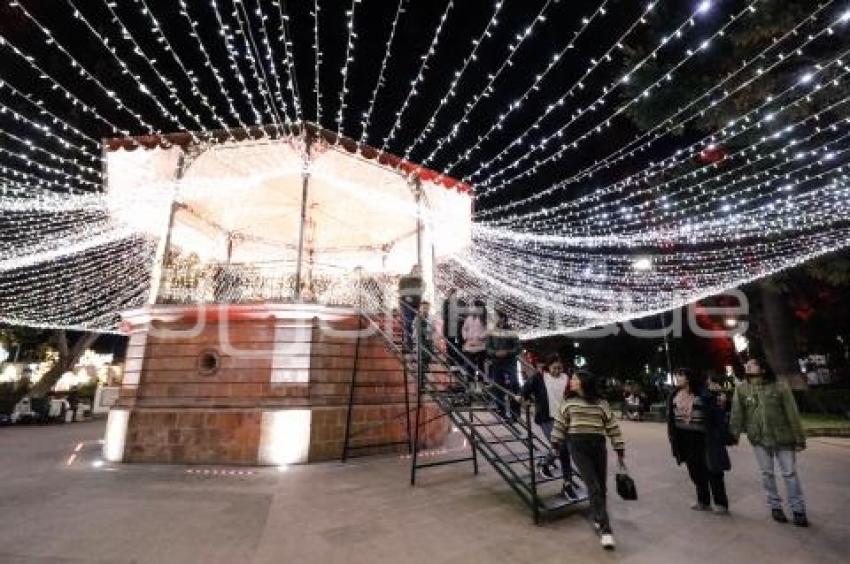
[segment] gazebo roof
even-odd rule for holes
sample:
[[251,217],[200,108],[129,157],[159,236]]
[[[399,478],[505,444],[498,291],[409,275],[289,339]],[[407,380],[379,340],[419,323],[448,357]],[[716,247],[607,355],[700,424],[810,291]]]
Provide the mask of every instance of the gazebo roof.
[[405,175],[417,177],[422,180],[471,194],[473,190],[469,184],[395,155],[364,144],[350,138],[322,128],[311,122],[305,122],[301,124],[285,126],[267,126],[218,130],[202,133],[177,132],[168,134],[132,136],[104,139],[103,143],[107,151],[165,148],[176,146],[187,148],[198,140],[216,143],[231,141],[259,140],[265,138],[279,138],[285,135],[296,136],[304,134],[315,139],[321,139],[329,144],[340,146],[349,152],[374,161],[383,166],[400,171]]

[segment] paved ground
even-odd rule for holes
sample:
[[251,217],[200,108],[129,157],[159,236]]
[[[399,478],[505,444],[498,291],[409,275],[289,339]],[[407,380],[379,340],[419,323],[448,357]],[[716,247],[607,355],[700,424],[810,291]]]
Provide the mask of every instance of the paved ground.
[[815,438],[801,459],[800,470],[810,507],[811,529],[803,530],[769,521],[748,446],[733,450],[734,470],[727,481],[734,515],[726,517],[690,511],[693,495],[685,471],[671,463],[662,425],[648,423],[623,425],[629,444],[628,458],[642,498],[637,502],[610,501],[618,547],[614,554],[602,552],[581,510],[550,524],[534,527],[527,511],[489,468],[476,478],[465,465],[430,468],[415,489],[407,486],[409,461],[396,457],[275,469],[225,468],[194,468],[179,466],[100,466],[97,456],[103,423],[97,422],[61,426],[0,428],[0,563],[104,562],[209,563],[321,562],[429,562],[546,563],[550,562],[707,563],[842,563],[850,561],[850,440]]

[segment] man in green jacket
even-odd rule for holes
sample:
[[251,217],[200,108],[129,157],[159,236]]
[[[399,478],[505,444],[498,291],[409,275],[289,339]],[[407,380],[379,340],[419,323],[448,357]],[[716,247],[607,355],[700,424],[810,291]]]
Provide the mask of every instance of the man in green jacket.
[[774,468],[777,460],[784,479],[795,526],[808,527],[804,497],[796,469],[796,452],[806,448],[806,440],[796,403],[789,386],[785,383],[779,383],[765,363],[752,358],[746,365],[745,373],[747,380],[736,388],[733,399],[730,429],[735,442],[744,431],[753,447],[761,473],[763,485],[767,493],[767,501],[775,521],[782,523],[788,522],[782,508],[782,502],[775,479]]

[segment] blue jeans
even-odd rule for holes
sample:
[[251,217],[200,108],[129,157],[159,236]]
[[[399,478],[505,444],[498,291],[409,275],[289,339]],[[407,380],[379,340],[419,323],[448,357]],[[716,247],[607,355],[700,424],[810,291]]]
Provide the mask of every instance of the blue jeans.
[[774,460],[778,461],[781,472],[785,482],[790,508],[793,513],[805,513],[805,503],[801,486],[796,470],[796,451],[792,448],[769,448],[757,445],[753,445],[754,452],[761,472],[763,486],[767,493],[767,503],[771,509],[782,509],[782,501],[777,487],[774,470],[775,465]]

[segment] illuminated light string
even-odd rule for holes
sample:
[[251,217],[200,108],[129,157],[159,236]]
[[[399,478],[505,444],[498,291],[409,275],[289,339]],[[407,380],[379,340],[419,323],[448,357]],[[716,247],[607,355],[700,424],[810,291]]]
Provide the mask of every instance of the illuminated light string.
[[[706,213],[685,218],[683,223],[669,223],[663,226],[636,232],[607,232],[600,230],[584,236],[573,234],[564,235],[527,233],[490,228],[478,227],[475,232],[476,238],[505,241],[517,245],[533,257],[533,246],[538,243],[568,248],[583,248],[612,247],[629,248],[693,243],[697,241],[703,244],[733,242],[743,238],[764,237],[811,228],[799,220],[804,213],[812,216],[832,198],[847,203],[847,173],[850,165],[845,163],[827,170],[788,181],[779,189],[780,194],[788,194],[778,198],[770,193],[731,205],[721,213]],[[812,189],[795,193],[798,188],[816,180],[821,180],[835,173],[837,177]],[[818,219],[818,224],[824,226],[833,223],[831,218],[834,214],[830,210],[825,217]],[[748,204],[752,208],[743,212],[735,209]],[[847,221],[845,216],[839,215],[835,222]],[[782,208],[780,216],[776,210],[778,205]],[[510,255],[510,248],[502,251]],[[751,221],[745,221],[750,213]],[[547,254],[558,254],[550,250]],[[812,212],[806,206],[812,206]]]
[[311,14],[313,18],[313,33],[314,41],[313,45],[314,55],[314,85],[316,112],[316,117],[315,121],[317,125],[322,126],[322,99],[320,79],[320,75],[322,60],[322,52],[320,46],[320,37],[319,33],[320,29],[319,23],[320,17],[320,9],[319,0],[314,0]]
[[[235,106],[221,72],[213,62],[197,30],[198,23],[192,18],[185,0],[179,0],[179,14],[189,23],[190,34],[195,40],[199,51],[204,59],[204,67],[210,70],[218,86],[219,91],[225,99],[231,116],[238,123],[240,128],[246,130],[247,126]],[[199,81],[196,73],[189,70],[185,67],[168,41],[157,20],[149,10],[143,10],[151,19],[153,28],[161,39],[165,49],[172,54],[183,71],[191,80],[194,94],[204,101],[208,106],[212,108],[209,98],[201,91]]]
[[[746,185],[742,188],[737,189],[734,194],[725,194],[730,191],[731,185],[722,185],[716,190],[702,190],[693,196],[670,202],[667,198],[663,199],[662,204],[663,210],[656,210],[654,217],[650,217],[646,220],[650,223],[656,223],[670,217],[678,215],[689,215],[706,204],[695,204],[702,199],[712,199],[716,205],[730,206],[734,208],[737,204],[726,204],[727,200],[742,198],[744,194],[763,188],[768,188],[776,182],[791,180],[792,174],[824,164],[840,155],[844,154],[844,150],[835,151],[831,150],[831,146],[840,141],[846,140],[850,134],[846,134],[817,148],[790,154],[787,146],[774,152],[788,155],[784,159],[765,171],[760,171],[747,175],[740,176],[730,184],[735,186],[762,176],[769,178],[755,185]],[[652,216],[647,206],[638,206],[645,209],[629,213],[634,219],[628,224],[619,225],[620,230],[634,227],[640,222],[639,217]],[[770,171],[798,161],[806,155],[817,159],[813,162],[803,165],[795,169],[772,173]],[[677,207],[682,209],[669,211],[668,207]],[[696,188],[689,188],[688,192],[696,192]],[[845,117],[842,121],[850,123]],[[822,157],[817,153],[823,153]],[[849,100],[845,98],[844,103]]]
[[[846,97],[830,105],[823,110],[779,129],[769,136],[765,135],[753,145],[747,147],[732,155],[733,159],[739,155],[744,155],[748,152],[756,150],[761,145],[767,142],[775,140],[785,133],[793,130],[809,121],[818,121],[820,116],[846,103]],[[715,163],[698,170],[682,173],[668,181],[645,189],[635,190],[635,196],[646,195],[671,185],[677,181],[690,176],[695,178],[700,174],[710,170],[715,170],[719,169],[719,164]],[[735,135],[743,133],[751,129],[764,126],[766,120],[762,119],[753,121],[752,125],[745,127]],[[780,112],[807,101],[808,96],[804,95],[797,99],[793,104],[783,107]],[[591,211],[599,212],[609,203],[597,204]],[[727,171],[718,176],[722,176],[735,171]],[[545,223],[538,220],[536,225],[544,225]],[[698,184],[687,187],[691,189],[698,187]],[[614,204],[621,204],[622,199],[614,202]],[[839,85],[833,81],[830,81],[830,85]],[[665,195],[666,199],[676,193]],[[775,113],[770,113],[771,121]],[[631,199],[631,194],[626,197],[626,200]],[[574,211],[567,215],[575,215]],[[555,222],[557,218],[550,220]],[[845,72],[842,77],[849,73]],[[684,190],[680,189],[677,193]]]
[[[118,108],[133,116],[139,124],[152,134],[161,132],[143,118],[140,113],[131,109],[115,92],[107,88],[102,82],[75,59],[61,43],[55,40],[51,31],[45,27],[25,9],[23,5],[16,0],[11,0],[9,6],[18,9],[41,33],[47,37],[47,43],[54,47],[66,57],[77,74],[95,85],[107,96],[112,99]],[[138,76],[128,73],[139,82],[139,91],[148,98],[154,100],[152,96]],[[180,121],[168,111],[162,108],[164,114],[175,126],[182,127]],[[6,39],[7,44],[12,45],[7,38]]]
[[[78,9],[71,0],[65,0],[73,13],[73,17],[84,24],[91,33],[111,56],[121,69],[123,75],[132,77],[138,84],[138,90],[147,98],[152,101],[165,116],[182,130],[191,129],[177,115],[170,111],[145,83],[140,75],[135,74],[109,43]],[[183,110],[202,131],[207,132],[200,117],[189,109],[179,98],[162,78],[154,66],[150,65],[158,79],[169,89],[170,99]],[[198,138],[193,131],[189,131],[193,141],[198,142]],[[141,55],[142,59],[149,63],[147,58]],[[142,52],[134,50],[134,54]]]
[[[686,253],[674,256],[656,255],[652,257],[652,272],[636,272],[632,265],[635,258],[626,256],[609,256],[604,263],[595,255],[578,255],[565,267],[566,260],[560,257],[555,261],[535,260],[526,261],[522,256],[507,256],[501,261],[493,261],[486,255],[476,255],[477,270],[481,271],[479,284],[486,284],[492,279],[513,280],[518,272],[523,273],[532,268],[551,274],[545,277],[531,279],[520,291],[514,284],[512,292],[524,302],[536,302],[547,308],[567,304],[584,304],[588,311],[581,312],[571,311],[562,313],[580,313],[589,317],[597,316],[626,302],[661,303],[668,299],[663,293],[699,289],[700,285],[693,285],[698,279],[702,285],[730,284],[727,288],[734,287],[735,283],[723,282],[724,278],[740,276],[742,270],[752,267],[754,257],[762,263],[773,256],[784,259],[796,249],[810,249],[804,243],[813,244],[809,235],[803,235],[799,241],[795,240],[793,247],[786,245],[780,248],[775,244],[754,249],[752,255],[734,248],[725,255],[719,254],[711,256]],[[719,265],[712,268],[700,267],[704,264]],[[840,243],[840,239],[834,236],[833,240]],[[623,291],[625,285],[630,292]]]
[[38,135],[46,137],[68,150],[73,150],[78,153],[81,157],[93,160],[98,160],[100,159],[85,146],[79,145],[63,136],[56,133],[50,126],[30,118],[20,113],[14,109],[0,102],[0,115],[11,115],[15,121],[25,123]]
[[[613,185],[597,191],[591,196],[583,196],[572,201],[558,206],[558,208],[575,207],[593,199],[598,199],[612,192],[622,191],[625,187],[631,187],[637,182],[647,180],[677,165],[687,161],[689,154],[688,152],[698,146],[704,146],[708,148],[716,144],[713,135],[709,135],[686,148],[676,151],[674,156],[656,163],[651,163],[649,167],[629,176]],[[602,167],[591,167],[551,187],[561,189],[585,177],[589,177]],[[627,157],[643,150],[652,142],[668,132],[683,124],[702,112],[673,125],[669,126],[665,132],[658,134],[650,141],[623,155]],[[521,201],[509,204],[497,211],[503,211],[515,205],[524,204],[537,199],[552,192],[544,190]],[[747,114],[730,122],[730,126],[742,120],[747,121],[754,110]],[[774,96],[757,109],[764,107],[776,96]],[[550,208],[549,213],[556,211]],[[679,155],[687,155],[680,159]],[[781,95],[792,89],[787,89]],[[843,65],[840,61],[835,64]],[[486,210],[483,214],[490,214]],[[607,164],[604,168],[608,168]]]
[[[512,291],[527,301],[530,297],[548,306],[562,298],[575,299],[577,291],[622,302],[624,296],[630,299],[644,299],[641,295],[610,293],[595,286],[595,282],[608,279],[614,287],[624,284],[641,288],[660,286],[673,290],[687,288],[697,277],[718,279],[729,275],[738,276],[740,267],[749,263],[751,257],[766,258],[773,256],[781,258],[789,254],[789,248],[807,249],[813,236],[819,239],[831,237],[840,240],[835,234],[805,234],[777,243],[758,243],[745,248],[725,247],[715,251],[685,252],[652,255],[651,271],[637,272],[634,266],[635,257],[628,255],[598,255],[591,253],[574,253],[571,258],[559,257],[555,260],[527,259],[520,255],[504,255],[504,260],[490,260],[487,252],[464,258],[468,261],[477,261],[478,269],[485,269],[489,273],[481,278],[485,284],[490,278],[510,280],[533,269],[545,276],[528,277],[527,284]],[[568,289],[572,283],[577,290],[558,293],[565,283]],[[566,280],[564,275],[572,272],[580,275]],[[504,252],[494,249],[493,253],[502,256]],[[463,262],[464,257],[453,257]],[[602,270],[597,270],[602,262]]]
[[478,58],[477,54],[480,47],[487,39],[494,37],[493,29],[498,25],[498,17],[504,4],[504,0],[498,0],[495,4],[493,13],[479,36],[471,40],[472,49],[469,54],[463,61],[460,68],[455,71],[451,82],[445,95],[441,97],[437,107],[422,130],[414,138],[413,142],[404,150],[403,155],[406,160],[410,159],[412,153],[419,144],[425,141],[432,131],[441,112],[456,96],[458,85],[471,63],[475,62]]
[[[115,305],[125,308],[143,304],[149,289],[147,283],[156,245],[142,239],[135,238],[110,244],[84,261],[63,262],[63,278],[60,284],[56,282],[55,266],[51,263],[45,263],[36,270],[28,269],[25,276],[14,277],[0,276],[0,308],[3,322],[15,324],[51,328],[74,328],[82,330],[96,330],[100,332],[114,332],[118,321]],[[98,272],[98,284],[108,292],[102,293],[112,299],[108,302],[104,301],[103,296],[81,291],[78,283],[73,282],[91,276],[93,272]],[[45,303],[54,304],[48,311],[43,308]]]
[[36,96],[22,92],[9,83],[0,80],[0,92],[6,92],[12,95],[13,98],[25,101],[29,107],[34,108],[36,113],[44,118],[48,118],[54,126],[58,127],[64,132],[70,133],[82,140],[89,142],[93,148],[99,146],[99,141],[75,127],[49,110],[46,103]]
[[[639,94],[622,104],[606,118],[600,120],[577,137],[564,140],[564,132],[580,117],[586,114],[595,112],[597,101],[577,111],[569,121],[539,141],[531,144],[523,154],[504,167],[493,172],[482,181],[477,182],[478,186],[495,189],[506,186],[513,182],[530,176],[541,166],[557,160],[568,150],[575,150],[585,140],[610,128],[613,119],[641,100],[649,97],[653,91],[660,89],[665,82],[671,82],[673,73],[677,71],[695,56],[705,50],[712,40],[724,35],[728,29],[744,16],[756,12],[754,5],[763,0],[753,0],[745,8],[734,15],[719,29],[707,38],[701,41],[695,49],[687,49],[685,56]],[[503,179],[497,184],[493,183],[519,167],[539,151],[543,151],[555,139],[561,147],[553,153],[541,160],[536,159],[526,170],[519,170],[512,176]],[[652,52],[655,53],[666,44],[663,38],[661,44]],[[683,26],[691,25],[689,19]]]
[[[492,271],[483,272],[473,263],[468,260],[458,260],[462,265],[469,268],[474,274],[454,286],[485,287],[484,295],[511,295],[515,300],[503,302],[502,307],[508,310],[523,329],[524,338],[533,338],[564,333],[566,331],[578,331],[667,311],[722,292],[729,288],[738,286],[760,278],[766,274],[793,267],[813,258],[844,247],[848,232],[847,228],[832,234],[823,234],[815,236],[806,236],[794,241],[795,248],[781,253],[780,258],[761,261],[740,261],[737,268],[730,268],[731,274],[721,279],[718,283],[686,291],[668,292],[678,298],[671,303],[668,296],[663,296],[653,308],[629,308],[627,299],[621,308],[595,313],[593,319],[574,319],[550,328],[540,327],[539,316],[541,311],[563,315],[572,313],[551,300],[552,292],[539,299],[519,292],[516,285],[502,280],[513,280],[517,273],[517,269],[506,269],[501,273],[502,279]],[[620,291],[620,296],[628,298],[640,295]],[[670,279],[672,275],[656,273],[658,279]],[[487,260],[487,265],[500,265],[505,263]],[[754,257],[762,256],[766,252],[762,250],[749,256]],[[558,284],[557,289],[569,288],[569,285]],[[588,264],[592,264],[593,256],[588,256]]]
[[[820,124],[820,116],[827,114],[850,101],[850,97],[845,97],[815,113],[780,128],[772,134],[763,136],[755,143],[730,154],[723,160],[727,163],[725,170],[702,181],[678,188],[673,192],[665,192],[661,197],[666,201],[672,200],[678,194],[700,190],[707,192],[704,187],[708,183],[722,181],[725,177],[737,174],[744,168],[759,164],[763,159],[774,157],[781,153],[786,153],[797,144],[807,141],[819,134],[832,130],[836,130],[839,123],[846,122],[846,117],[824,126]],[[582,215],[599,214],[609,214],[605,210],[615,207],[621,207],[630,200],[648,196],[655,192],[660,192],[687,178],[693,178],[719,170],[719,163],[714,163],[693,171],[685,171],[662,183],[635,190],[636,183],[629,183],[630,191],[625,197],[607,202],[601,202],[592,207],[579,209],[534,222],[535,228],[556,222],[562,225],[564,220]],[[743,157],[752,152],[756,152],[761,145],[774,141],[780,137],[775,133],[782,133],[796,129],[811,121],[818,123],[813,133],[800,139],[791,139],[786,145],[764,155],[757,154],[757,158],[747,160],[739,166],[728,168],[728,162]],[[723,184],[719,189],[726,192],[747,176],[739,176],[737,181]],[[763,127],[766,122],[762,119],[740,131],[738,135],[756,127]],[[710,191],[712,197],[720,196],[717,188]],[[795,104],[806,100],[807,96],[802,96]],[[842,78],[850,73],[845,71]],[[839,85],[830,80],[830,84]]]
[[[277,128],[279,133],[283,133],[282,124],[289,125],[290,121],[288,116],[281,117],[279,109],[275,102],[265,69],[261,63],[258,64],[258,58],[261,58],[249,21],[247,23],[243,20],[244,8],[242,0],[233,0],[233,10],[231,15],[236,21],[241,36],[245,51],[243,56],[247,61],[256,84],[267,113]],[[239,12],[242,7],[242,13]]]
[[[752,117],[778,99],[799,88],[809,85],[814,89],[819,83],[797,81],[781,92],[768,98],[763,103],[732,120],[716,134],[710,134],[684,148],[677,150],[674,155],[656,163],[651,163],[648,167],[609,186],[601,188],[589,196],[584,196],[572,201],[563,203],[553,208],[546,208],[511,217],[511,221],[523,220],[537,216],[549,214],[564,208],[580,205],[591,199],[597,199],[612,192],[620,191],[634,182],[635,178],[642,176],[649,178],[666,171],[674,166],[687,162],[694,150],[718,143],[720,136],[740,122],[748,123]],[[532,195],[500,206],[479,212],[477,217],[485,217],[497,214],[542,198],[579,180],[592,174],[582,171],[574,175]],[[834,65],[844,67],[843,59],[850,51],[846,51],[814,72],[813,76],[818,75]],[[798,104],[806,98],[804,93],[794,104]],[[787,109],[784,105],[780,111]]]
[[348,20],[346,25],[347,31],[347,38],[344,61],[341,71],[342,79],[342,84],[339,94],[339,105],[336,117],[337,128],[336,132],[338,140],[341,137],[345,111],[347,107],[346,100],[348,92],[348,76],[350,66],[354,59],[355,42],[357,37],[355,30],[355,16],[357,5],[361,3],[361,0],[351,0],[350,8],[346,13]]
[[[803,19],[781,37],[773,41],[764,49],[753,58],[744,62],[737,70],[728,75],[724,79],[684,106],[679,108],[677,112],[607,156],[599,160],[592,166],[581,171],[582,173],[610,167],[611,165],[637,153],[646,148],[652,142],[703,114],[705,110],[701,109],[676,125],[672,125],[674,120],[686,111],[722,88],[723,86],[755,63],[767,57],[767,54],[780,46],[788,39],[796,36],[804,25],[816,20],[820,13],[832,4],[833,0],[829,0]],[[764,70],[760,69],[752,78],[737,86],[732,92],[723,91],[723,97],[711,101],[711,106],[715,106],[748,86],[764,74]],[[661,134],[657,134],[652,140],[624,154],[633,143],[651,135],[666,126],[665,130]],[[801,49],[822,35],[830,31],[828,27],[811,37],[795,49]],[[770,71],[785,60],[784,53],[766,70]],[[533,125],[517,138],[512,145],[519,144],[527,132],[533,130]],[[511,148],[510,144],[502,150],[493,160],[497,159]],[[480,196],[485,196],[497,190],[479,190]],[[550,105],[541,117],[534,124],[539,125],[543,117],[552,109]],[[488,167],[490,163],[485,163],[484,167],[479,168],[477,172],[481,171]],[[471,179],[467,174],[466,180]]]
[[[582,25],[562,50],[553,55],[543,72],[537,74],[531,86],[517,99],[510,103],[483,135],[479,137],[473,145],[456,156],[455,160],[446,165],[445,170],[450,173],[461,163],[467,161],[490,137],[493,133],[502,129],[507,118],[522,107],[534,92],[539,91],[541,84],[569,51],[575,48],[575,43],[584,33],[598,16],[605,14],[608,0],[604,0],[596,10],[587,18],[582,18]],[[574,96],[577,90],[583,90],[585,86],[584,81],[598,68],[606,62],[612,62],[614,58],[610,55],[616,50],[624,48],[622,42],[641,24],[647,24],[646,15],[653,10],[655,2],[649,2],[641,14],[613,44],[599,58],[591,58],[591,63],[577,80],[567,90],[558,100],[547,105],[545,111],[535,120],[534,124],[513,140],[512,144],[520,144],[525,134],[534,129],[557,107],[562,106],[567,98]],[[474,172],[463,177],[464,181],[471,182],[478,171],[484,169],[486,165],[482,166]]]
[[[35,62],[33,58],[27,55],[5,37],[0,34],[0,47],[6,47],[26,63],[38,74],[38,78],[44,81],[51,83],[50,90],[59,90],[62,94],[75,108],[78,107],[84,112],[105,124],[117,135],[130,136],[131,134],[129,130],[119,128],[116,124],[104,117],[90,106],[81,100],[68,90],[60,83],[54,79]],[[123,109],[123,104],[114,98],[110,97],[119,109]],[[8,82],[4,83],[8,86]]]
[[287,87],[290,93],[297,121],[302,121],[303,117],[301,104],[300,93],[298,88],[295,61],[294,45],[290,38],[291,34],[289,30],[289,15],[285,13],[281,0],[271,0],[273,5],[277,8],[280,20],[279,33],[279,39],[284,47],[284,56],[288,74]]
[[263,116],[254,103],[254,95],[245,78],[239,66],[239,64],[234,54],[237,51],[233,45],[233,38],[229,31],[230,27],[225,24],[218,6],[217,0],[210,0],[209,5],[212,9],[215,18],[219,28],[219,35],[221,36],[234,76],[237,80],[242,88],[242,94],[247,102],[250,109],[254,116],[254,124],[258,125],[263,123]]
[[[76,187],[68,182],[61,182],[56,180],[46,179],[24,171],[15,168],[7,164],[0,163],[0,173],[5,181],[10,182],[16,185],[40,188],[46,186],[52,186],[58,188],[72,189]],[[7,186],[3,192],[10,192]]]
[[395,114],[396,118],[387,135],[384,139],[381,146],[381,152],[386,152],[389,145],[394,139],[402,125],[402,117],[413,99],[418,93],[417,88],[424,81],[426,73],[429,69],[428,63],[433,55],[436,53],[442,31],[446,21],[455,4],[455,0],[449,0],[447,5],[441,16],[429,46],[426,52],[421,59],[422,60],[414,80],[411,81],[409,90],[401,106]]
[[[278,102],[279,106],[284,110],[284,115],[287,125],[291,124],[293,120],[289,115],[288,106],[281,81],[280,74],[276,62],[278,59],[271,42],[266,22],[269,18],[263,10],[261,1],[257,0],[256,7],[253,11],[256,17],[261,22],[259,26],[261,34],[262,44],[265,49],[265,55],[260,58],[266,61],[266,63],[274,81],[275,91],[274,97]],[[251,28],[251,20],[246,5],[241,1],[237,4],[242,7],[243,15],[249,31]],[[259,51],[255,44],[255,49],[260,55]],[[263,68],[262,61],[259,66]],[[286,65],[286,59],[282,62]]]
[[379,93],[386,84],[385,74],[391,55],[398,24],[402,14],[406,12],[405,8],[409,0],[399,0],[393,20],[378,75],[375,87],[372,92],[367,109],[364,113],[360,122],[361,128],[361,134],[359,140],[360,144],[364,144],[368,143],[369,135],[369,128],[371,124],[371,119]]
[[[665,166],[681,178],[669,186],[680,194],[670,200],[676,211],[638,224],[633,216],[615,216],[592,236],[581,236],[580,222],[568,221],[553,227],[523,219],[516,226],[536,226],[545,233],[527,233],[511,227],[488,239],[475,226],[472,253],[459,258],[475,268],[458,276],[458,285],[465,282],[511,300],[506,307],[522,321],[525,336],[538,331],[560,332],[617,319],[625,320],[692,300],[701,293],[732,287],[748,276],[765,275],[809,257],[814,250],[847,245],[848,176],[841,128],[831,131],[814,146],[802,145],[800,130],[789,130],[774,140],[770,131],[783,131],[775,106],[789,106],[782,96],[759,108],[751,121],[737,121],[709,139],[714,142],[732,138],[751,125],[766,132],[763,139],[744,148],[731,162],[748,159],[733,181],[722,185],[723,171],[713,165],[690,175]],[[0,310],[5,320],[66,327],[115,328],[117,310],[146,302],[156,241],[110,218],[115,203],[98,197],[61,199],[60,189],[37,178],[55,176],[50,155],[36,150],[21,150],[28,176],[3,171],[9,185],[0,190],[0,207],[21,244],[0,254],[6,268],[0,275]],[[123,209],[149,213],[140,206],[168,207],[170,182],[160,182],[134,200],[118,202]],[[270,157],[259,163],[237,162],[232,175],[248,182],[259,181],[275,160]],[[792,93],[803,99],[830,88],[813,69]],[[220,191],[228,179],[197,179],[177,184],[189,192]],[[543,328],[534,328],[537,311],[554,304],[563,316]],[[254,23],[244,0],[236,13],[245,42]],[[325,175],[321,178],[348,193],[363,192],[358,183]],[[635,272],[635,252],[651,255],[651,272]],[[589,200],[577,208],[585,218],[599,218],[591,208],[604,200]],[[386,203],[388,209],[412,215],[416,210],[408,202]],[[254,40],[254,59],[264,71],[262,49],[272,45]],[[782,144],[768,159],[760,146]],[[685,186],[703,182],[707,192],[685,190]],[[825,123],[808,113],[814,132]],[[97,288],[85,290],[85,280],[96,276]],[[441,266],[436,274],[444,285],[449,275]],[[575,229],[577,236],[556,234],[559,228]],[[664,163],[684,162],[682,151]],[[223,31],[226,43],[235,41],[229,29]],[[425,217],[429,224],[439,225],[440,217]],[[685,209],[698,210],[692,217],[681,216]],[[650,196],[658,193],[657,185],[646,187]],[[635,176],[643,184],[656,176]],[[655,162],[643,171],[660,172]],[[718,247],[713,253],[703,249],[709,244]],[[292,135],[292,144],[304,143]],[[630,202],[631,191],[621,201]]]
[[[190,86],[190,91],[202,104],[222,129],[228,129],[228,125],[211,104],[207,96],[202,93],[197,84],[197,79],[187,68],[163,32],[158,20],[144,1],[135,0],[136,4],[140,6],[140,12],[147,17],[156,39],[155,43],[175,61]],[[117,4],[114,0],[104,0],[105,5],[110,14],[110,19],[121,31],[120,35],[132,45],[133,51],[155,74],[160,82],[169,90],[172,100],[177,104],[198,123],[202,130],[205,131],[200,115],[190,110],[179,95],[174,82],[163,75],[157,67],[153,58],[147,55],[142,47],[136,40],[132,33],[125,25],[116,12]]]
[[465,104],[463,113],[454,123],[445,136],[437,140],[432,150],[422,161],[422,166],[429,166],[445,145],[452,142],[460,133],[464,125],[469,124],[469,117],[481,100],[492,95],[494,91],[493,85],[505,70],[513,67],[513,57],[531,35],[538,24],[546,21],[546,14],[549,8],[553,4],[553,0],[547,0],[532,21],[520,32],[515,35],[514,42],[509,45],[507,56],[496,71],[488,75],[488,80],[483,89],[476,93],[469,102]]
[[[10,156],[22,162],[29,167],[33,167],[47,174],[51,174],[75,181],[95,187],[100,187],[100,184],[73,174],[68,173],[58,168],[35,161],[26,154],[0,146],[0,153]],[[15,141],[23,145],[29,150],[34,150],[45,153],[50,155],[64,164],[67,160],[61,157],[58,157],[30,142],[26,142],[14,135],[0,129],[0,134],[10,137]]]

